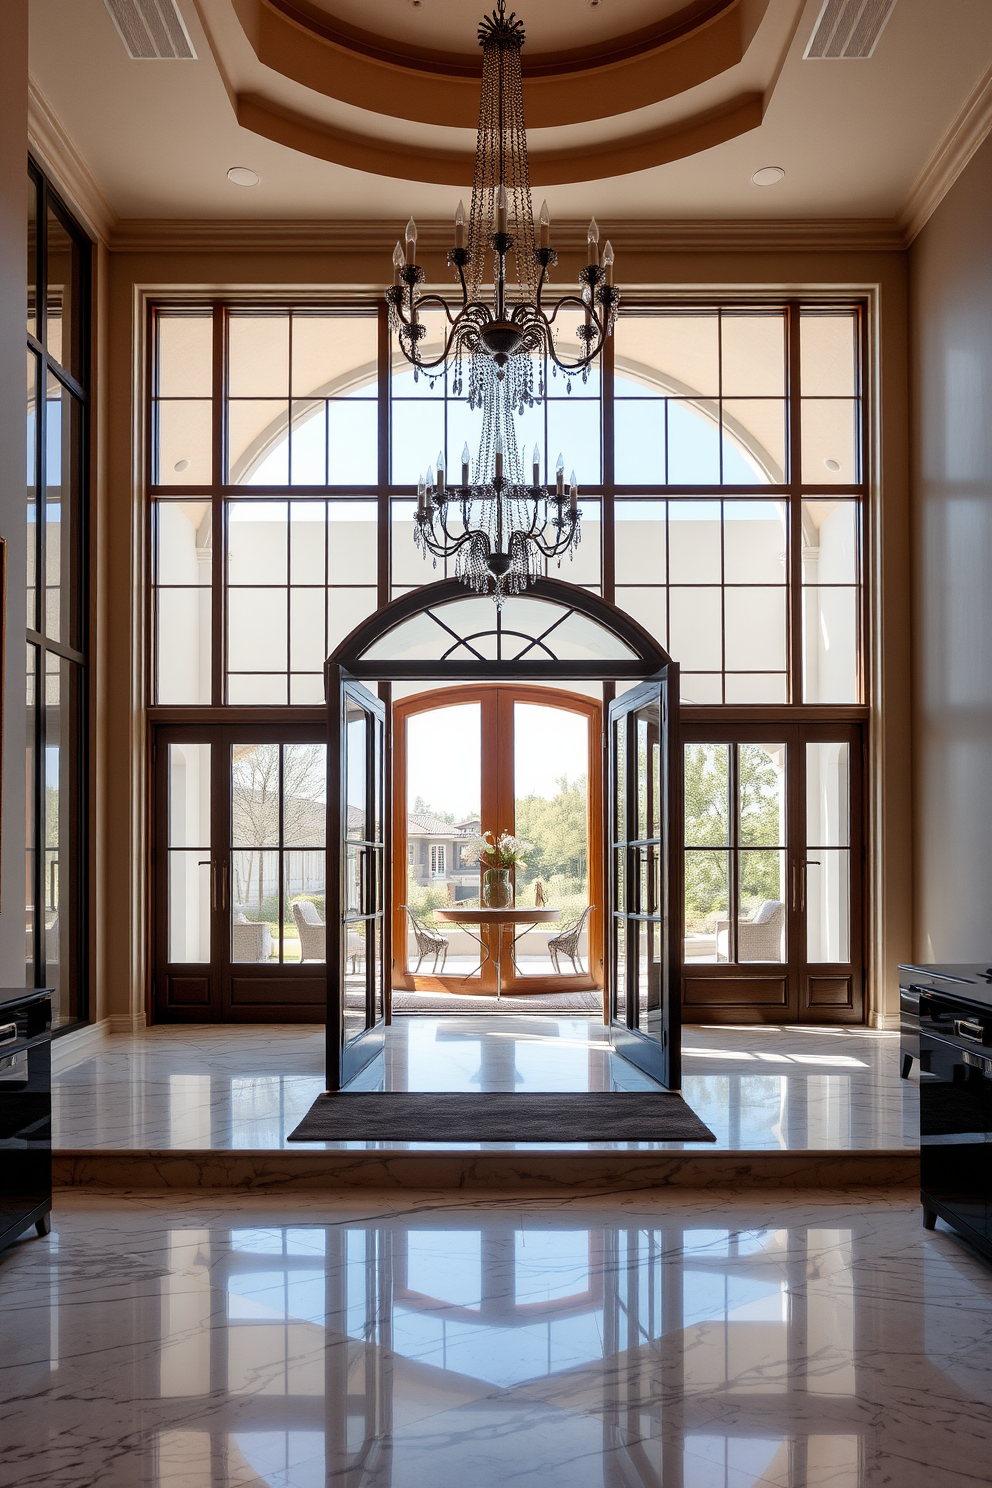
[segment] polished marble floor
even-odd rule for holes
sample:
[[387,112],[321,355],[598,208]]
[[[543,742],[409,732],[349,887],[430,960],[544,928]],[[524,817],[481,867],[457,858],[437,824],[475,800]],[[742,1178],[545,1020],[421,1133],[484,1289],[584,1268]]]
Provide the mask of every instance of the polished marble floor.
[[50,1238],[24,1240],[0,1258],[4,1345],[0,1353],[0,1481],[26,1488],[620,1488],[964,1488],[987,1481],[992,1411],[992,1272],[946,1229],[925,1232],[912,1194],[847,1193],[750,1198],[708,1193],[468,1203],[451,1195],[334,1197],[176,1194],[161,1199],[59,1194]]
[[[136,1035],[114,1035],[75,1054],[58,1052],[53,1094],[55,1147],[66,1150],[122,1149],[272,1150],[286,1148],[288,1135],[323,1088],[323,1029],[314,1026],[159,1026]],[[717,1136],[718,1150],[912,1149],[918,1146],[918,1086],[900,1079],[898,1035],[860,1029],[811,1027],[685,1028],[683,1096]],[[586,1016],[482,1016],[399,1018],[388,1031],[386,1050],[354,1083],[355,1089],[558,1091],[657,1088],[648,1077],[611,1051],[602,1021]],[[569,1144],[574,1148],[681,1151],[694,1147],[685,1143]],[[379,1143],[291,1143],[293,1149],[374,1149]],[[393,1149],[415,1149],[429,1144],[391,1143]]]

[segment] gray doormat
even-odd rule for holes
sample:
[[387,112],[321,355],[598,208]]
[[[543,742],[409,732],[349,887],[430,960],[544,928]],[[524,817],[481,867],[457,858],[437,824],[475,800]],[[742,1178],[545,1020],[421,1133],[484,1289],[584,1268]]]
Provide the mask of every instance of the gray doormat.
[[564,1093],[487,1092],[342,1092],[320,1094],[303,1120],[289,1136],[290,1141],[385,1141],[453,1143],[498,1142],[574,1143],[640,1141],[716,1141],[715,1136],[678,1094],[663,1091]]
[[437,992],[403,992],[394,990],[392,994],[392,1010],[394,1014],[423,1013],[463,1014],[467,1013],[517,1016],[536,1013],[597,1014],[602,1020],[603,1010],[603,997],[601,992],[587,991],[553,994],[504,995],[501,999]]

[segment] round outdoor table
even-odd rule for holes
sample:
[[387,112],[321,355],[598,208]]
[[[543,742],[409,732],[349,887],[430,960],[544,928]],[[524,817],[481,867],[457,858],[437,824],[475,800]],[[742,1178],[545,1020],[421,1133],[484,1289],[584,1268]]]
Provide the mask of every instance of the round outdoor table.
[[[487,960],[495,959],[497,986],[497,1001],[501,995],[501,960],[502,930],[504,926],[523,925],[523,929],[514,935],[511,950],[511,958],[515,960],[512,947],[534,924],[560,921],[561,911],[557,909],[543,908],[501,908],[462,908],[434,909],[435,920],[458,925],[479,943],[485,954],[480,962],[480,971]],[[492,958],[489,946],[480,935],[476,935],[467,927],[473,924],[495,927],[496,953]]]

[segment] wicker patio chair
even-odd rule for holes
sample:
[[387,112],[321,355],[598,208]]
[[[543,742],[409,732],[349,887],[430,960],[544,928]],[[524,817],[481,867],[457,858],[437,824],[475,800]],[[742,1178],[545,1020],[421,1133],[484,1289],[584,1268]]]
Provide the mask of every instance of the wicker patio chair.
[[249,921],[241,910],[232,924],[232,960],[239,963],[252,962],[256,963],[268,960],[271,954],[272,938],[269,925],[265,922]]
[[[292,903],[291,908],[300,938],[301,952],[300,960],[324,961],[326,957],[326,925],[321,921],[315,905],[311,900],[299,900]],[[352,955],[350,943],[347,954]]]
[[[408,905],[402,904],[399,908],[406,911],[415,936],[418,953],[418,960],[413,975],[418,973],[422,962],[426,956],[433,956],[433,974],[437,975],[443,972],[449,945],[448,938],[423,924]],[[440,970],[437,964],[440,957]]]
[[567,925],[557,934],[548,940],[548,950],[556,973],[561,974],[559,959],[563,954],[571,960],[574,971],[578,974],[582,974],[582,968],[578,958],[579,954],[578,949],[580,938],[588,918],[595,906],[589,905],[584,909],[579,917]]
[[[782,961],[782,934],[784,926],[785,906],[783,902],[765,900],[751,920],[741,920],[738,924],[738,961]],[[729,960],[730,932],[730,921],[725,919],[715,921],[716,951],[717,961]]]

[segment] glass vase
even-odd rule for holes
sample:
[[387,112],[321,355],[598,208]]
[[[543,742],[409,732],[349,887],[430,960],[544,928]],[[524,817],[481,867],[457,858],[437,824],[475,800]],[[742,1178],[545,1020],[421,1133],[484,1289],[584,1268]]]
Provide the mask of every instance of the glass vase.
[[483,899],[486,907],[497,909],[505,909],[512,906],[513,894],[509,867],[486,869],[483,876]]

